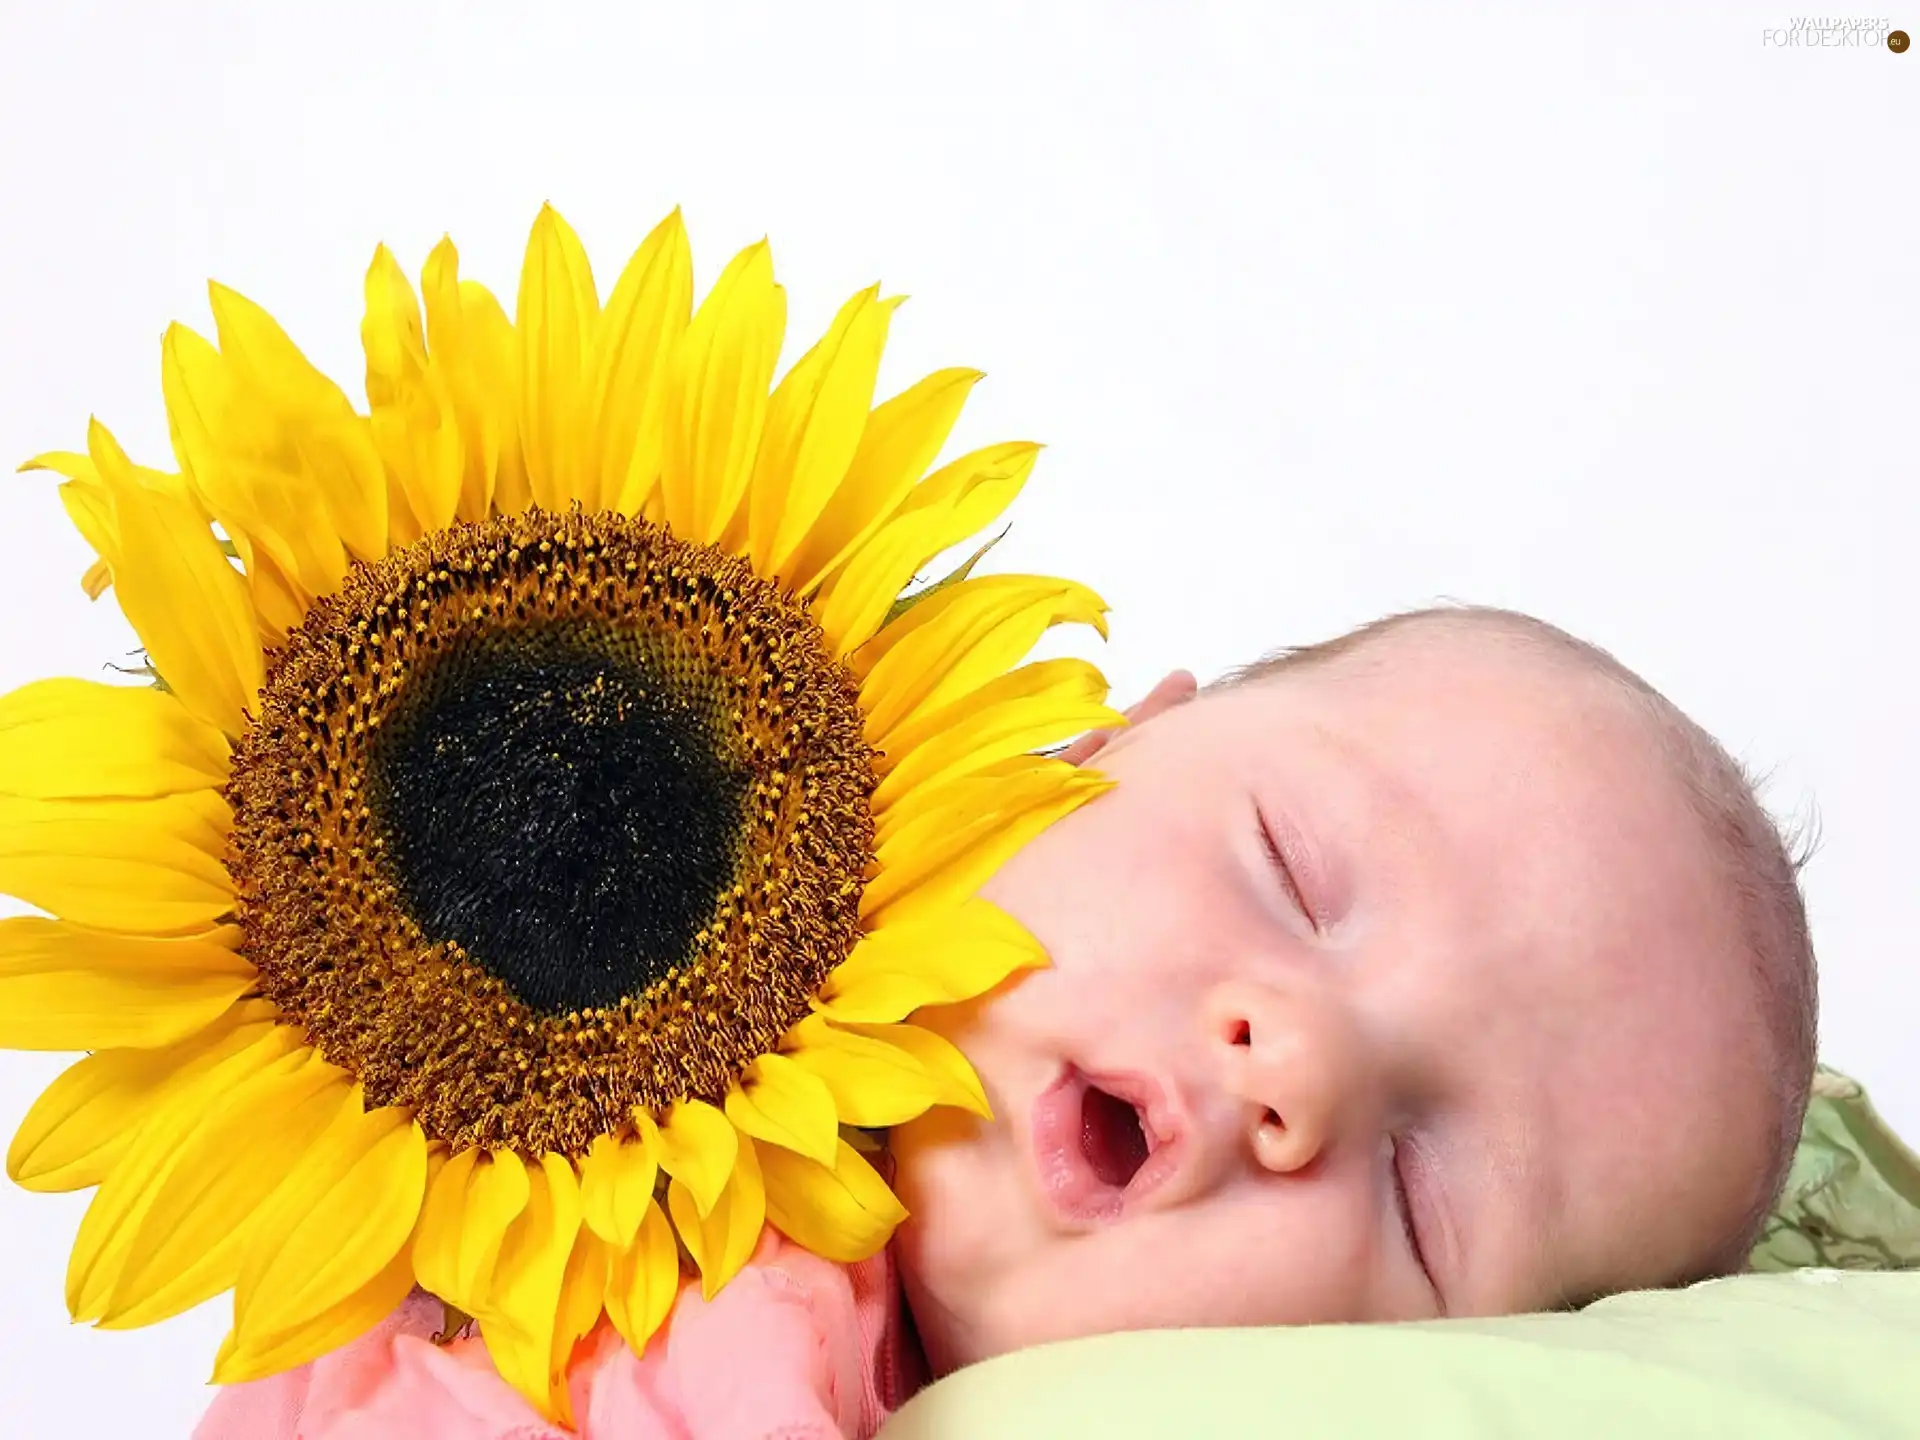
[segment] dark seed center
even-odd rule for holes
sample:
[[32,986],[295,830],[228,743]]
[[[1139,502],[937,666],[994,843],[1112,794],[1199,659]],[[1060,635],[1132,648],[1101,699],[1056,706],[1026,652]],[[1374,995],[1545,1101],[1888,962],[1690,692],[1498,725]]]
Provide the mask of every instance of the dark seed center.
[[665,977],[683,962],[723,891],[734,885],[751,774],[728,753],[706,697],[675,686],[633,638],[573,625],[503,632],[448,652],[412,677],[403,700],[369,747],[368,785],[392,878],[409,912],[430,941],[452,941],[537,1011],[554,1014],[612,1004]]
[[748,1065],[779,1044],[859,938],[863,882],[874,857],[874,770],[857,677],[835,655],[810,611],[735,553],[690,545],[645,520],[529,509],[439,531],[349,573],[272,652],[257,714],[234,748],[227,861],[246,955],[260,970],[260,990],[377,1104],[409,1107],[426,1134],[447,1144],[581,1155],[594,1139],[689,1096],[721,1104]]

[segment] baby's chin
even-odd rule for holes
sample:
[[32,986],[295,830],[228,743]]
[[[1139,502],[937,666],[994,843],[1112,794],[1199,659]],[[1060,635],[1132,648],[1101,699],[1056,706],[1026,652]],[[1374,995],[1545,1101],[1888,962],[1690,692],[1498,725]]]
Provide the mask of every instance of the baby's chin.
[[990,1344],[990,1336],[980,1329],[977,1318],[964,1312],[980,1299],[977,1286],[967,1286],[968,1267],[950,1244],[943,1247],[940,1226],[914,1215],[909,1201],[910,1217],[896,1232],[891,1246],[914,1336],[931,1375],[936,1378],[1004,1352]]
[[907,1260],[913,1244],[904,1227],[896,1242],[896,1254],[912,1329],[931,1376],[935,1378],[1042,1343],[1094,1333],[1084,1327],[1069,1327],[1058,1333],[1045,1333],[1044,1318],[1030,1305],[998,1306],[989,1288],[976,1281],[952,1286],[929,1283],[933,1277]]

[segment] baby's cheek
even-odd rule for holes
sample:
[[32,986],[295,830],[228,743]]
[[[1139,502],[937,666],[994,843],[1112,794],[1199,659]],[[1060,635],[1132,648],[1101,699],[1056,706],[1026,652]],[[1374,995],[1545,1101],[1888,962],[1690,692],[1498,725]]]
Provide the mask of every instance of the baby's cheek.
[[918,1276],[927,1289],[942,1297],[971,1277],[981,1277],[994,1271],[1015,1227],[1007,1178],[1000,1174],[990,1136],[979,1121],[956,1110],[938,1110],[894,1132],[892,1143],[895,1166],[892,1187],[910,1213],[896,1236],[895,1253],[903,1268]]
[[1338,1323],[1369,1318],[1378,1288],[1379,1246],[1369,1231],[1370,1218],[1349,1199],[1313,1178],[1268,1178],[1240,1193],[1219,1197],[1183,1216],[1178,1233],[1169,1235],[1162,1247],[1173,1264],[1159,1268],[1170,1284],[1182,1318],[1165,1322],[1212,1326]]

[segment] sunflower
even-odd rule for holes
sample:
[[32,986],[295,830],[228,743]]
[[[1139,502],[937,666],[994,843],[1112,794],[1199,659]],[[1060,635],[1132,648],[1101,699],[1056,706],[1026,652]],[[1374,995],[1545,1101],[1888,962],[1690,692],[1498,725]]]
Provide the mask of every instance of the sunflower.
[[1075,658],[1021,663],[1053,624],[1105,625],[1098,596],[1061,578],[967,573],[908,592],[923,566],[995,520],[1028,477],[1038,446],[993,444],[931,471],[978,372],[940,370],[873,408],[877,369],[897,300],[864,289],[774,387],[786,311],[764,241],[736,255],[695,309],[690,253],[678,210],[648,235],[603,305],[578,238],[549,207],[532,226],[513,320],[442,240],[414,286],[384,246],[365,277],[366,412],[321,374],[261,307],[214,284],[215,344],[176,324],[163,339],[162,382],[177,472],[139,467],[96,421],[84,452],[38,456],[98,559],[87,593],[113,592],[147,653],[151,686],[48,679],[0,697],[0,888],[45,914],[0,921],[0,1045],[91,1051],[38,1098],[8,1151],[8,1174],[34,1191],[98,1187],[79,1227],[65,1286],[71,1315],[109,1328],[148,1325],[231,1289],[234,1315],[213,1378],[233,1383],[296,1366],[363,1333],[417,1285],[474,1319],[502,1376],[564,1424],[569,1354],[603,1313],[637,1351],[662,1322],[687,1267],[710,1296],[742,1267],[766,1224],[834,1261],[874,1254],[905,1213],[862,1151],[861,1136],[945,1104],[986,1111],[981,1085],[958,1050],[907,1019],[918,1007],[966,1001],[1045,958],[1032,936],[973,892],[1008,854],[1107,784],[1036,750],[1117,720],[1098,670]]

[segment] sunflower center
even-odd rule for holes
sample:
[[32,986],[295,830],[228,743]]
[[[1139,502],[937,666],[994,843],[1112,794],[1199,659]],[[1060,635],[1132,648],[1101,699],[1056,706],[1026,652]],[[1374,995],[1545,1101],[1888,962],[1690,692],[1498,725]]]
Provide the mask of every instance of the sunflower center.
[[633,632],[568,626],[475,637],[410,681],[405,702],[368,747],[370,790],[399,894],[426,937],[454,943],[538,1011],[553,1013],[610,1005],[669,976],[735,876],[750,775],[700,696],[678,695]]
[[234,750],[229,857],[246,948],[266,994],[379,1104],[407,1105],[430,1135],[450,1143],[576,1154],[632,1115],[689,1096],[718,1102],[753,1058],[774,1048],[858,937],[858,903],[872,853],[872,768],[857,687],[804,606],[731,553],[688,545],[646,521],[534,510],[441,531],[349,573],[272,655],[256,718]]

